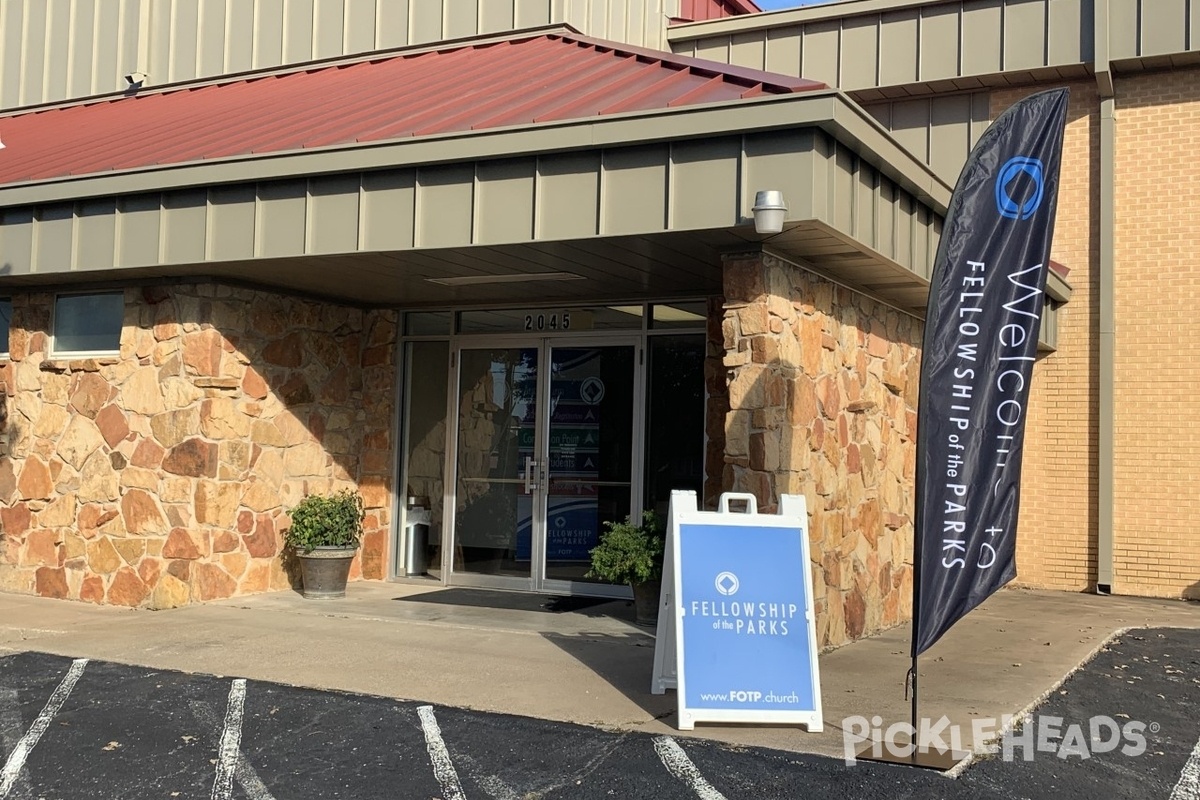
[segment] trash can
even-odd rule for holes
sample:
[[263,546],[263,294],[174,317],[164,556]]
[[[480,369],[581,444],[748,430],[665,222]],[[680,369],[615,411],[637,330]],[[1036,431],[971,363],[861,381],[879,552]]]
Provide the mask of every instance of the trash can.
[[407,510],[406,521],[406,541],[405,574],[410,577],[424,575],[428,570],[428,552],[430,520],[430,513],[429,509],[419,505],[410,505]]

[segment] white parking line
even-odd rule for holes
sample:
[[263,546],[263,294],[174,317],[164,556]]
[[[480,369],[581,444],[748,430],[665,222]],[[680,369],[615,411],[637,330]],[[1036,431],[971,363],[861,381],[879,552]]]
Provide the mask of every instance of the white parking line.
[[1200,739],[1182,768],[1180,777],[1170,796],[1169,800],[1200,800]]
[[654,747],[662,763],[673,776],[687,785],[702,800],[726,800],[723,794],[709,784],[680,746],[670,737],[660,736],[654,738]]
[[[0,746],[5,752],[15,748],[23,733],[24,727],[17,703],[18,692],[13,689],[0,689]],[[21,800],[32,797],[32,789],[28,776],[28,772],[23,770],[19,774],[9,794],[10,798]]]
[[232,796],[232,785],[240,750],[241,731],[243,718],[246,683],[245,679],[233,679],[229,694],[228,703],[219,748],[216,772],[211,795],[212,800],[230,800]]
[[435,776],[441,787],[444,800],[466,800],[456,771],[442,737],[432,706],[422,706],[417,709]]
[[51,695],[43,709],[9,756],[0,774],[0,799],[7,798],[24,766],[26,760],[48,727],[53,718],[60,710],[86,667],[87,659],[75,659],[67,673]]
[[[276,800],[269,790],[260,778],[244,752],[239,749],[238,758],[234,773],[234,779],[242,788],[248,800]],[[200,722],[214,729],[219,725],[219,719],[215,711],[210,704],[199,701],[191,701],[190,705],[193,713]]]

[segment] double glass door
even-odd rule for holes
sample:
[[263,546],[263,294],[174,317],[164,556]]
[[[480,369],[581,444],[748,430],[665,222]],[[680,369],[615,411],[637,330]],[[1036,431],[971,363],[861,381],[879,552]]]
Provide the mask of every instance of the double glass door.
[[624,595],[629,590],[586,578],[591,551],[608,521],[623,520],[638,504],[639,429],[642,411],[635,398],[641,398],[637,340],[507,340],[496,338],[482,344],[462,344],[455,353],[458,376],[452,545],[446,554],[452,584],[604,595]]

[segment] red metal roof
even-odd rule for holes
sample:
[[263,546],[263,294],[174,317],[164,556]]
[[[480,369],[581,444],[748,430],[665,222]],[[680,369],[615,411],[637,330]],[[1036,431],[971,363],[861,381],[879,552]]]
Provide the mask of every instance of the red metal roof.
[[575,119],[825,88],[824,84],[570,35],[554,33],[428,50],[189,86],[0,116],[0,184],[184,163],[210,159]]
[[751,0],[682,0],[679,17],[675,19],[680,22],[693,21],[702,21],[756,13],[760,13],[761,9]]

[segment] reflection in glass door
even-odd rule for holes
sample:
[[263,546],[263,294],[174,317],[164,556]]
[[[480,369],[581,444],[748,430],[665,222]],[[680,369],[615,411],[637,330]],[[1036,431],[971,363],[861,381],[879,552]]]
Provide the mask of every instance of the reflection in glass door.
[[459,380],[455,462],[454,539],[450,568],[459,584],[599,594],[624,594],[626,587],[612,587],[585,578],[592,548],[597,544],[605,522],[624,519],[636,505],[639,416],[635,343],[581,342],[551,345],[542,340],[537,347],[519,341],[513,347],[463,348],[458,353]]
[[534,438],[538,422],[539,348],[533,347],[462,349],[459,354],[459,372],[456,459],[457,464],[452,571],[458,574],[500,576],[525,580],[511,584],[516,588],[528,588],[532,577],[530,555],[533,539],[532,489],[536,474],[527,470],[526,453],[521,442]]
[[610,345],[602,346],[552,346],[549,362],[548,424],[546,465],[545,556],[544,578],[548,581],[583,581],[589,566],[590,552],[597,544],[605,522],[625,519],[633,506],[633,482],[635,349],[632,345]]

